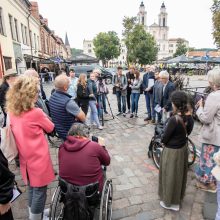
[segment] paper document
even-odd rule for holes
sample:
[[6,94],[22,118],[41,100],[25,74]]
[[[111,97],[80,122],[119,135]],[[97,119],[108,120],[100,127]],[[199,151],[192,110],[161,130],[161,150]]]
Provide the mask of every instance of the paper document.
[[16,186],[13,190],[13,198],[11,199],[11,203],[12,202],[18,198],[21,194],[21,192]]
[[148,82],[148,88],[150,88],[154,86],[154,79],[149,79]]
[[160,105],[158,103],[155,108],[154,108],[157,113],[160,113],[162,109]]

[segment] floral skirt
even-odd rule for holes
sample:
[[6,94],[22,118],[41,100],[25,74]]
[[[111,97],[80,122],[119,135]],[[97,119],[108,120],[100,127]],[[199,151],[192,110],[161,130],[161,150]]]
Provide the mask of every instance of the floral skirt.
[[215,163],[213,159],[213,155],[217,152],[218,152],[220,147],[218,146],[213,145],[209,144],[204,144],[203,142],[201,152],[199,164],[196,165],[195,172],[196,176],[199,181],[205,184],[216,183],[216,179],[215,178],[212,174],[211,171],[215,165]]

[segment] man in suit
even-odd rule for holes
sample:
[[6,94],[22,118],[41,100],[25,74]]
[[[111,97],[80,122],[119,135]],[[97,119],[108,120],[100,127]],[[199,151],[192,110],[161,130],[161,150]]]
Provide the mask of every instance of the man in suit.
[[127,81],[127,106],[128,110],[127,114],[130,114],[131,104],[131,90],[132,90],[130,86],[133,82],[135,78],[134,74],[135,70],[135,66],[130,66],[129,71],[130,72],[126,73]]
[[[147,65],[145,70],[146,72],[143,77],[143,81],[142,84],[145,96],[147,112],[148,113],[148,117],[143,120],[145,121],[149,121],[153,118],[155,118],[154,114],[153,101],[153,85],[150,85],[150,81],[152,81],[152,79],[154,83],[154,81],[154,66]],[[153,123],[156,121],[152,121]]]
[[175,89],[175,88],[174,84],[170,81],[169,80],[169,73],[165,70],[163,71],[161,71],[159,75],[162,85],[163,83],[162,98],[161,102],[162,112],[162,121],[165,122],[168,117],[169,119],[170,113],[172,110],[172,106],[170,98],[172,93]]

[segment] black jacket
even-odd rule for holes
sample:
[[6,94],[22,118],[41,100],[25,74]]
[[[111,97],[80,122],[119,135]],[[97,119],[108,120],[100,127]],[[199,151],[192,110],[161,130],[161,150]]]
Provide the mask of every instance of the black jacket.
[[13,196],[14,179],[15,177],[14,175],[8,168],[8,164],[7,160],[4,156],[1,150],[0,151],[0,204],[4,204],[9,203]]
[[171,96],[172,92],[176,89],[175,88],[174,84],[170,81],[168,81],[168,82],[163,93],[161,107],[165,108],[167,112],[168,112],[172,111]]
[[3,82],[0,87],[0,105],[4,111],[4,109],[6,100],[6,94],[9,88],[9,86],[7,82]]
[[85,88],[80,84],[78,84],[77,87],[77,99],[80,101],[89,101],[89,92],[87,86]]

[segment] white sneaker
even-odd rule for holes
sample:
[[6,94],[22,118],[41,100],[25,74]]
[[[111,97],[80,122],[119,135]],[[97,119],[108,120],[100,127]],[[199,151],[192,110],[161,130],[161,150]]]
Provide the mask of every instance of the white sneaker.
[[99,130],[103,130],[103,126],[100,125],[98,128]]
[[175,211],[179,211],[180,207],[181,206],[177,205],[166,206],[164,202],[162,201],[160,201],[161,208],[162,207],[166,209]]

